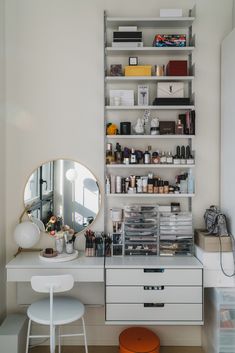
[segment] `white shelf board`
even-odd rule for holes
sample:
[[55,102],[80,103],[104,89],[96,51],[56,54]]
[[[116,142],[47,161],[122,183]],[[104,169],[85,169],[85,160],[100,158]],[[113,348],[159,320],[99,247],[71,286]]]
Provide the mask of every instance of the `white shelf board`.
[[127,198],[131,197],[140,198],[146,198],[144,197],[151,198],[191,198],[195,196],[195,194],[160,194],[156,193],[150,194],[146,193],[126,194],[119,193],[121,194],[106,194],[106,197],[112,198],[111,197]]
[[192,82],[190,81],[194,80],[194,76],[106,76],[105,79],[106,82],[118,82],[140,81],[154,81],[158,82],[159,81],[172,82],[176,81],[185,82]]
[[107,164],[106,167],[110,169],[130,169],[134,168],[139,169],[141,168],[146,169],[159,168],[168,169],[172,169],[176,168],[181,169],[187,169],[194,168],[195,166],[195,164],[191,165],[186,165],[188,164],[182,165],[183,164],[178,165],[170,164],[128,164],[130,165],[122,164]]
[[109,139],[147,139],[192,139],[196,136],[194,135],[106,135],[106,138]]
[[174,17],[176,18],[168,17],[151,17],[147,18],[137,17],[125,17],[127,18],[119,17],[108,17],[106,18],[108,27],[117,29],[119,25],[120,26],[135,25],[139,27],[160,28],[186,28],[192,25],[192,24],[195,19],[195,17]]
[[191,54],[194,49],[195,48],[191,46],[185,47],[109,47],[109,46],[105,48],[106,53],[109,54],[126,54],[136,52],[146,54],[150,54],[155,55],[153,54],[161,55],[159,54],[166,55],[186,55]]
[[192,105],[170,105],[166,106],[162,105],[144,106],[140,106],[136,105],[132,106],[109,106],[111,105],[105,106],[106,111],[107,110],[194,110],[196,106]]

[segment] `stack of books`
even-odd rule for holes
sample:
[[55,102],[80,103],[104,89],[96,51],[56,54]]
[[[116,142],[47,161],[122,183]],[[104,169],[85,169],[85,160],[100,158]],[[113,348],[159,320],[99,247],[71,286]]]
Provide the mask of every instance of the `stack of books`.
[[142,32],[137,30],[137,26],[119,26],[118,31],[113,31],[113,36],[112,47],[143,47],[142,34]]

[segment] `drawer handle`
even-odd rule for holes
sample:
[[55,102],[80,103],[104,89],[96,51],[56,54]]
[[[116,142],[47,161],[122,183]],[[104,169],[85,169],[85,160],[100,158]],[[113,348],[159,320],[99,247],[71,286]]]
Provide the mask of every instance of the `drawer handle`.
[[149,269],[144,269],[144,273],[163,273],[165,270],[161,268],[147,268]]
[[144,290],[164,290],[164,286],[144,286]]
[[165,304],[163,303],[144,303],[144,307],[162,307],[160,308],[164,307]]

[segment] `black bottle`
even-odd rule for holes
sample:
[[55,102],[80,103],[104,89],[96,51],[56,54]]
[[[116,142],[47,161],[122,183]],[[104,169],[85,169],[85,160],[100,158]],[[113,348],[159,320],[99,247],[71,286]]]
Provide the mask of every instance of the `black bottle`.
[[181,160],[181,164],[186,164],[186,159],[185,150],[185,146],[181,146],[181,157],[180,155]]
[[121,145],[118,143],[116,143],[116,149],[114,153],[115,163],[120,164],[123,162],[123,152],[121,150]]
[[175,154],[173,162],[176,166],[177,165],[181,164],[181,157],[180,150],[180,146],[177,146],[176,149],[176,156]]

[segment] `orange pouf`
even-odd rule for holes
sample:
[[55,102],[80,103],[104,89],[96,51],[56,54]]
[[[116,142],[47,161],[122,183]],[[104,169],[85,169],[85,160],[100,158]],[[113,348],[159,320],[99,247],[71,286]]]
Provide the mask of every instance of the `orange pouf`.
[[122,353],[159,353],[160,349],[160,340],[158,336],[150,330],[146,328],[138,327],[132,327],[127,329],[126,329],[120,334],[119,339],[119,352]]

